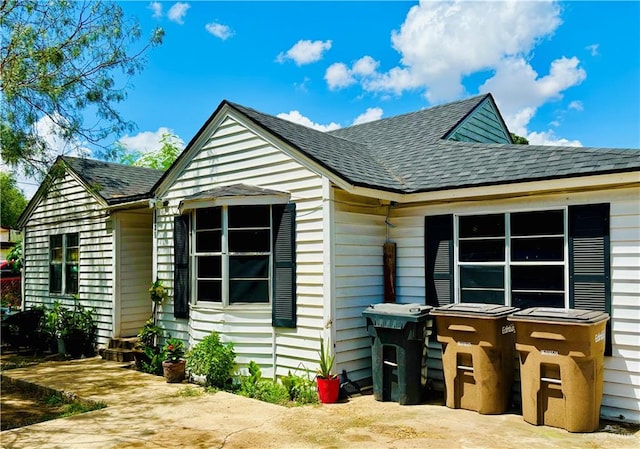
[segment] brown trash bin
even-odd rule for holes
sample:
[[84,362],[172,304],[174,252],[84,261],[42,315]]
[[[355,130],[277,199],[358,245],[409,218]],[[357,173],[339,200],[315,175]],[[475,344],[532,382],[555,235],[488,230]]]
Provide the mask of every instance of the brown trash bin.
[[513,382],[515,353],[514,346],[514,324],[507,322],[507,316],[520,309],[501,305],[474,303],[448,304],[434,309],[430,312],[436,319],[437,340],[442,344],[442,362],[445,381],[446,406],[450,408],[459,408],[476,411],[481,414],[500,414],[507,411],[511,404],[511,387]]
[[530,308],[513,314],[508,320],[516,325],[516,349],[519,353],[523,418],[527,423],[563,428],[570,432],[592,432],[598,429],[600,410],[603,392],[603,370],[606,330],[609,315],[603,312],[572,309],[544,308]]

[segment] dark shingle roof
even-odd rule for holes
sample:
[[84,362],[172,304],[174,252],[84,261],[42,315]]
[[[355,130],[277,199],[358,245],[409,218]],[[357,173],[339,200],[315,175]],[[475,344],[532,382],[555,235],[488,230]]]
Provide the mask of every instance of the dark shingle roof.
[[241,184],[235,184],[231,185],[223,186],[209,190],[196,193],[185,198],[185,200],[196,200],[216,198],[246,196],[269,196],[288,195],[287,193],[270,189],[267,189],[249,185]]
[[500,144],[470,143],[442,140],[444,136],[475,109],[488,95],[484,95],[465,100],[390,118],[325,133],[235,104],[229,105],[343,179],[355,185],[401,193],[410,193],[506,183],[632,171],[640,169],[640,152],[636,149],[618,149]]
[[113,204],[151,197],[151,189],[164,172],[159,170],[142,167],[138,167],[89,159],[63,156],[62,160],[69,167],[91,188],[97,193],[109,204]]

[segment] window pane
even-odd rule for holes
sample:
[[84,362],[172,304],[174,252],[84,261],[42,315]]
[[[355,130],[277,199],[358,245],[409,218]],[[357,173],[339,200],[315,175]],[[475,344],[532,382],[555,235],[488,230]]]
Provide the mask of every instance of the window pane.
[[268,288],[269,282],[266,280],[232,280],[230,282],[229,303],[265,303],[269,302]]
[[466,303],[476,303],[499,304],[505,304],[505,298],[504,291],[476,290],[462,290],[461,295],[461,302]]
[[229,207],[228,212],[228,224],[230,228],[245,228],[250,227],[254,228],[259,227],[270,227],[270,206],[266,205],[261,205],[259,206],[237,206]]
[[511,240],[511,259],[514,261],[564,261],[564,237],[549,237],[547,238],[515,238]]
[[62,235],[56,235],[54,236],[50,236],[50,258],[51,262],[62,262]]
[[560,293],[551,293],[536,292],[532,293],[512,293],[512,306],[524,309],[534,307],[553,307],[564,308],[564,294]]
[[74,233],[70,234],[66,234],[66,247],[69,248],[74,247],[78,247],[79,245],[79,238],[78,233]]
[[231,279],[238,278],[268,278],[269,274],[269,256],[231,256],[229,260],[229,275]]
[[200,256],[202,257],[197,257],[197,276],[199,279],[206,278],[222,278],[221,256],[214,256],[204,257]]
[[531,212],[513,213],[510,215],[511,223],[511,235],[517,236],[536,235],[564,235],[564,211],[560,210],[555,211],[541,211]]
[[49,277],[49,281],[50,285],[49,290],[52,293],[62,293],[62,264],[51,264],[50,267]]
[[228,247],[230,252],[270,252],[270,229],[263,229],[261,230],[230,230]]
[[222,294],[222,284],[220,280],[199,280],[197,283],[197,301],[221,302]]
[[69,263],[76,263],[78,262],[79,254],[79,250],[76,246],[75,248],[67,248],[66,253],[66,262]]
[[504,267],[500,266],[461,266],[460,273],[460,284],[462,288],[479,288],[504,289]]
[[78,294],[78,264],[66,264],[65,271],[65,294]]
[[459,236],[462,238],[477,237],[490,237],[505,236],[505,223],[504,214],[495,214],[491,215],[467,216],[459,216]]
[[559,291],[564,291],[564,266],[511,266],[511,286],[512,290],[527,290],[548,291],[552,290]]
[[497,239],[495,240],[463,240],[459,241],[459,259],[463,262],[499,261],[505,261],[505,241],[501,239]]
[[196,209],[196,230],[209,229],[220,229],[222,226],[222,222],[221,207],[213,207],[215,208]]
[[196,253],[211,252],[221,252],[221,240],[222,230],[214,230],[212,231],[200,231],[196,232]]

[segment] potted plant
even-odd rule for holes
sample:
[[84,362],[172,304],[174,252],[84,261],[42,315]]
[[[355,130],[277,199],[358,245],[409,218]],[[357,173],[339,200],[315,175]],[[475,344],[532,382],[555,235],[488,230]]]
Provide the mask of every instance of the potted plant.
[[137,334],[138,341],[137,341],[133,351],[136,367],[139,371],[150,372],[158,375],[157,369],[152,362],[152,359],[156,358],[160,351],[157,343],[160,336],[162,336],[163,330],[161,327],[154,323],[154,318],[151,316]]
[[338,400],[340,384],[339,376],[331,373],[332,371],[335,359],[335,355],[331,355],[330,348],[325,347],[324,339],[320,341],[319,362],[319,369],[316,378],[319,401],[325,403],[334,403]]
[[163,374],[168,383],[178,383],[185,379],[185,368],[186,362],[184,358],[185,350],[184,344],[180,339],[174,338],[169,338],[164,345],[163,350],[166,355],[166,359],[162,362]]

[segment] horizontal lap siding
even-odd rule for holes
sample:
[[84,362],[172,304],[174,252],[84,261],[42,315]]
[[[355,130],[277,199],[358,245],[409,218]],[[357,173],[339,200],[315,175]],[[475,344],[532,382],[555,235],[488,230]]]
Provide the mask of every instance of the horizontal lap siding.
[[345,369],[353,380],[371,379],[371,340],[366,331],[366,321],[361,313],[371,304],[384,302],[383,273],[383,245],[385,241],[385,215],[388,208],[379,206],[378,201],[350,195],[340,190],[335,190],[334,202],[335,206],[334,235],[335,266],[334,270],[336,349],[336,367],[338,371]]
[[31,306],[42,304],[50,307],[54,301],[59,300],[68,306],[73,306],[74,300],[69,296],[49,294],[49,236],[58,234],[78,232],[80,237],[79,274],[79,297],[82,304],[95,309],[99,330],[98,342],[102,344],[112,334],[112,233],[107,213],[103,211],[99,203],[72,177],[67,175],[56,182],[55,189],[36,206],[31,217],[24,230],[25,234],[24,258],[25,262],[25,306]]
[[[568,205],[609,202],[611,206],[611,231],[612,305],[613,353],[611,357],[605,357],[604,392],[601,416],[638,422],[640,417],[640,357],[640,205],[637,199],[640,192],[637,188],[580,194],[552,195],[510,200],[444,204],[433,206],[400,207],[392,210],[390,221],[395,227],[390,230],[391,239],[398,244],[397,255],[398,303],[424,302],[424,274],[423,270],[424,216],[452,213],[480,213],[560,207]],[[432,337],[429,350],[429,374],[437,388],[442,382],[439,346]]]
[[120,337],[135,336],[151,315],[152,309],[148,289],[152,281],[152,212],[149,208],[139,212],[117,212],[117,219],[119,223],[118,257],[119,283]]
[[[169,297],[161,309],[161,324],[172,335],[194,344],[214,330],[220,332],[222,340],[235,343],[238,366],[243,367],[253,360],[259,364],[265,376],[282,375],[301,369],[315,370],[317,366],[317,352],[323,316],[323,283],[322,182],[320,177],[233,120],[228,119],[221,124],[164,195],[163,199],[169,200],[169,206],[158,211],[157,236],[158,277],[169,287]],[[173,285],[173,218],[178,212],[178,204],[187,196],[217,187],[240,183],[291,193],[291,201],[296,201],[297,329],[272,328],[271,323],[271,306],[240,305],[219,309],[203,306],[191,306],[189,320],[178,320],[173,317],[172,289]]]

